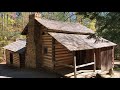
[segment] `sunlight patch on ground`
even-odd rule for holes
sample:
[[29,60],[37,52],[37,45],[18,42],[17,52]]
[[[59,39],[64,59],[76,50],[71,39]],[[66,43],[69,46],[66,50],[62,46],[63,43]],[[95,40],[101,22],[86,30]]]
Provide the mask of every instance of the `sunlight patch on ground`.
[[13,77],[1,76],[0,77],[1,78],[11,78]]

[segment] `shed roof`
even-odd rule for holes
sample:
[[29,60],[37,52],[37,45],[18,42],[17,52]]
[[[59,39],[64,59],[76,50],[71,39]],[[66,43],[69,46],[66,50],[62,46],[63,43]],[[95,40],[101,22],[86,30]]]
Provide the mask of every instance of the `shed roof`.
[[98,43],[95,43],[96,39],[92,38],[88,39],[87,37],[90,35],[85,35],[71,34],[57,33],[53,33],[49,32],[49,34],[53,37],[59,42],[63,45],[69,50],[72,51],[83,50],[92,49],[106,47],[115,46],[116,44],[109,41],[103,38],[102,37]]
[[[70,22],[66,22],[51,20],[39,18],[35,18],[35,20],[44,26],[49,30],[47,31],[57,32],[61,32],[66,33],[64,32],[71,33],[75,33],[86,34],[90,34],[93,33],[91,34],[96,33],[94,31],[84,26],[79,23]],[[27,24],[27,25],[24,29],[22,33],[22,35],[26,35],[28,33],[26,33],[28,28],[27,28],[29,24]]]
[[3,47],[5,49],[15,52],[20,52],[25,51],[22,49],[26,47],[26,40],[19,40],[17,41],[16,41],[8,45]]

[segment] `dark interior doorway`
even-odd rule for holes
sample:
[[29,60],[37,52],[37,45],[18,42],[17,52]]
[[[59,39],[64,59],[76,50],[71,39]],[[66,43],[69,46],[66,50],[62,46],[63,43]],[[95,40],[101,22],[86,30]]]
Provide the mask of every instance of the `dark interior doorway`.
[[[93,55],[94,55],[92,50],[82,50],[80,51],[76,51],[76,65],[79,66],[77,65],[82,65],[88,63],[93,62]],[[89,70],[93,69],[93,65],[89,65],[91,66],[87,66],[79,68],[77,69],[79,70]]]
[[85,64],[86,54],[86,50],[82,50],[80,51],[76,51],[76,65],[78,65]]
[[14,53],[10,52],[10,64],[13,64],[13,54]]
[[25,54],[19,54],[20,58],[20,68],[24,68],[25,66]]

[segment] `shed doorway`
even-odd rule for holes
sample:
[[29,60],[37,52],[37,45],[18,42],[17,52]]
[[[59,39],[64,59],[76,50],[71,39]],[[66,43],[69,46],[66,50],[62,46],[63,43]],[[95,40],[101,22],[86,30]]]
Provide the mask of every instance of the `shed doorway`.
[[13,64],[13,53],[10,52],[10,64]]
[[25,54],[19,54],[20,60],[20,68],[25,68]]

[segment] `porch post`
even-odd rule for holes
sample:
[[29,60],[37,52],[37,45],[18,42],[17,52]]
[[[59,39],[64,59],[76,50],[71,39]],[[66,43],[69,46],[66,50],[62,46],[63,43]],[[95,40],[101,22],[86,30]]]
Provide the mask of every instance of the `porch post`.
[[76,71],[77,73],[76,64],[76,56],[74,51],[74,78],[77,78]]
[[114,47],[112,47],[112,68],[114,68]]
[[96,69],[96,59],[95,52],[95,48],[94,51],[94,73]]

